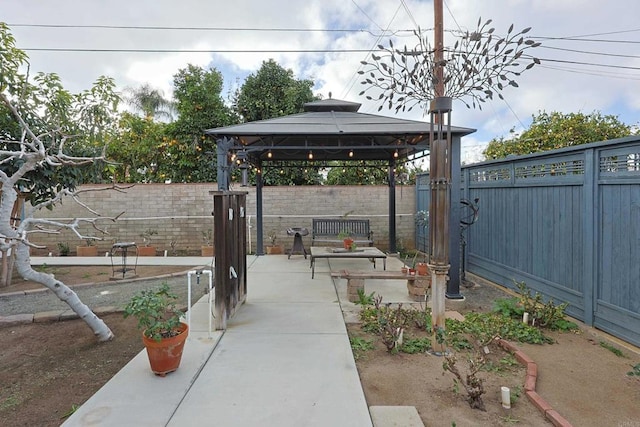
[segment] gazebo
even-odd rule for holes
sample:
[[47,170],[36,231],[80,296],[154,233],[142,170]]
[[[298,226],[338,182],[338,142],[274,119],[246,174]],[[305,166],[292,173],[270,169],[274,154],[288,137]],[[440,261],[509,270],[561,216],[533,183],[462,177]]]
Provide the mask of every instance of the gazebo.
[[[429,136],[433,129],[431,123],[357,112],[362,104],[328,98],[323,100],[306,103],[302,113],[264,120],[206,130],[205,134],[217,139],[217,173],[218,189],[224,191],[229,189],[229,172],[234,161],[246,166],[250,164],[259,171],[256,176],[256,197],[257,255],[263,255],[262,169],[275,159],[282,162],[307,162],[318,165],[328,161],[384,161],[388,163],[389,179],[389,249],[391,253],[397,252],[396,235],[395,204],[396,200],[394,167],[398,164],[426,156],[429,152]],[[452,126],[452,182],[460,183],[460,137],[473,133],[475,129]],[[458,251],[451,251],[451,272],[458,276],[459,256]],[[460,238],[459,233],[450,233],[449,240],[451,248],[459,248]],[[450,224],[459,224],[459,210],[454,208],[450,213]],[[460,200],[460,185],[452,185],[451,200]],[[452,274],[451,280],[460,280]]]

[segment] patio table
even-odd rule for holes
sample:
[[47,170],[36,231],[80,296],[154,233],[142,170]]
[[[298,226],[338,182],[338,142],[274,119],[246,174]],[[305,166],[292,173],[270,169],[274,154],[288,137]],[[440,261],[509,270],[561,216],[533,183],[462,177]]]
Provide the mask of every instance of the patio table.
[[314,278],[315,268],[315,260],[318,258],[322,258],[363,259],[371,259],[375,269],[376,265],[376,259],[383,259],[383,269],[386,270],[386,261],[387,255],[376,247],[366,247],[353,250],[348,250],[343,248],[333,247],[326,247],[310,246],[310,267],[312,271],[312,279]]

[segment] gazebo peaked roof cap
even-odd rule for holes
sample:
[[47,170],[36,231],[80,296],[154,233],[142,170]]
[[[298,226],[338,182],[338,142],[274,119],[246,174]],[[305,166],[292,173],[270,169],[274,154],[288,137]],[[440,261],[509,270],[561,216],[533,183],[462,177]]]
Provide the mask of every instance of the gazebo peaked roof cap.
[[322,100],[314,101],[303,104],[304,111],[313,111],[317,112],[324,111],[334,111],[357,112],[362,104],[353,102],[329,98]]

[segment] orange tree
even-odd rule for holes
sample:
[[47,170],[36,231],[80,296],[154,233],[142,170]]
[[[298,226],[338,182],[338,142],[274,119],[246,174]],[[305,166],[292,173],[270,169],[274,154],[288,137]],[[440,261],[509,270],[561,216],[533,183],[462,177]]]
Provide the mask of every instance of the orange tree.
[[501,137],[490,141],[484,152],[485,156],[490,159],[503,158],[510,154],[522,155],[576,145],[622,137],[633,134],[631,127],[621,122],[616,115],[602,115],[599,111],[587,115],[580,113],[571,113],[565,114],[558,112],[547,113],[539,112],[537,116],[533,116],[532,123],[529,128],[520,134],[515,134],[513,130],[510,137]]

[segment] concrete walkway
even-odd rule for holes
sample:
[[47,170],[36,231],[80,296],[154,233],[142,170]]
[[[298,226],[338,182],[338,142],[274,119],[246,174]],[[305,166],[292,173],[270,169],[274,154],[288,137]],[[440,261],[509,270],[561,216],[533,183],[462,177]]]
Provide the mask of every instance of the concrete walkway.
[[[348,267],[323,260],[317,262],[315,279],[311,279],[309,261],[300,255],[289,258],[282,256],[248,257],[248,288],[247,301],[230,321],[226,331],[208,332],[208,297],[204,297],[191,309],[191,329],[180,368],[162,379],[152,374],[144,351],[139,354],[68,419],[64,426],[305,426],[373,426],[350,347],[342,309],[354,311],[346,299],[346,286],[343,279],[335,287],[329,271]],[[406,300],[406,286],[396,283],[387,290]],[[368,269],[372,268],[367,260],[349,260],[348,268]],[[367,282],[367,292],[379,291],[376,286],[389,286],[372,280]],[[391,258],[387,268],[399,268],[399,261]],[[153,262],[171,263],[171,258],[157,257]],[[203,265],[200,259],[196,261],[184,265]]]

